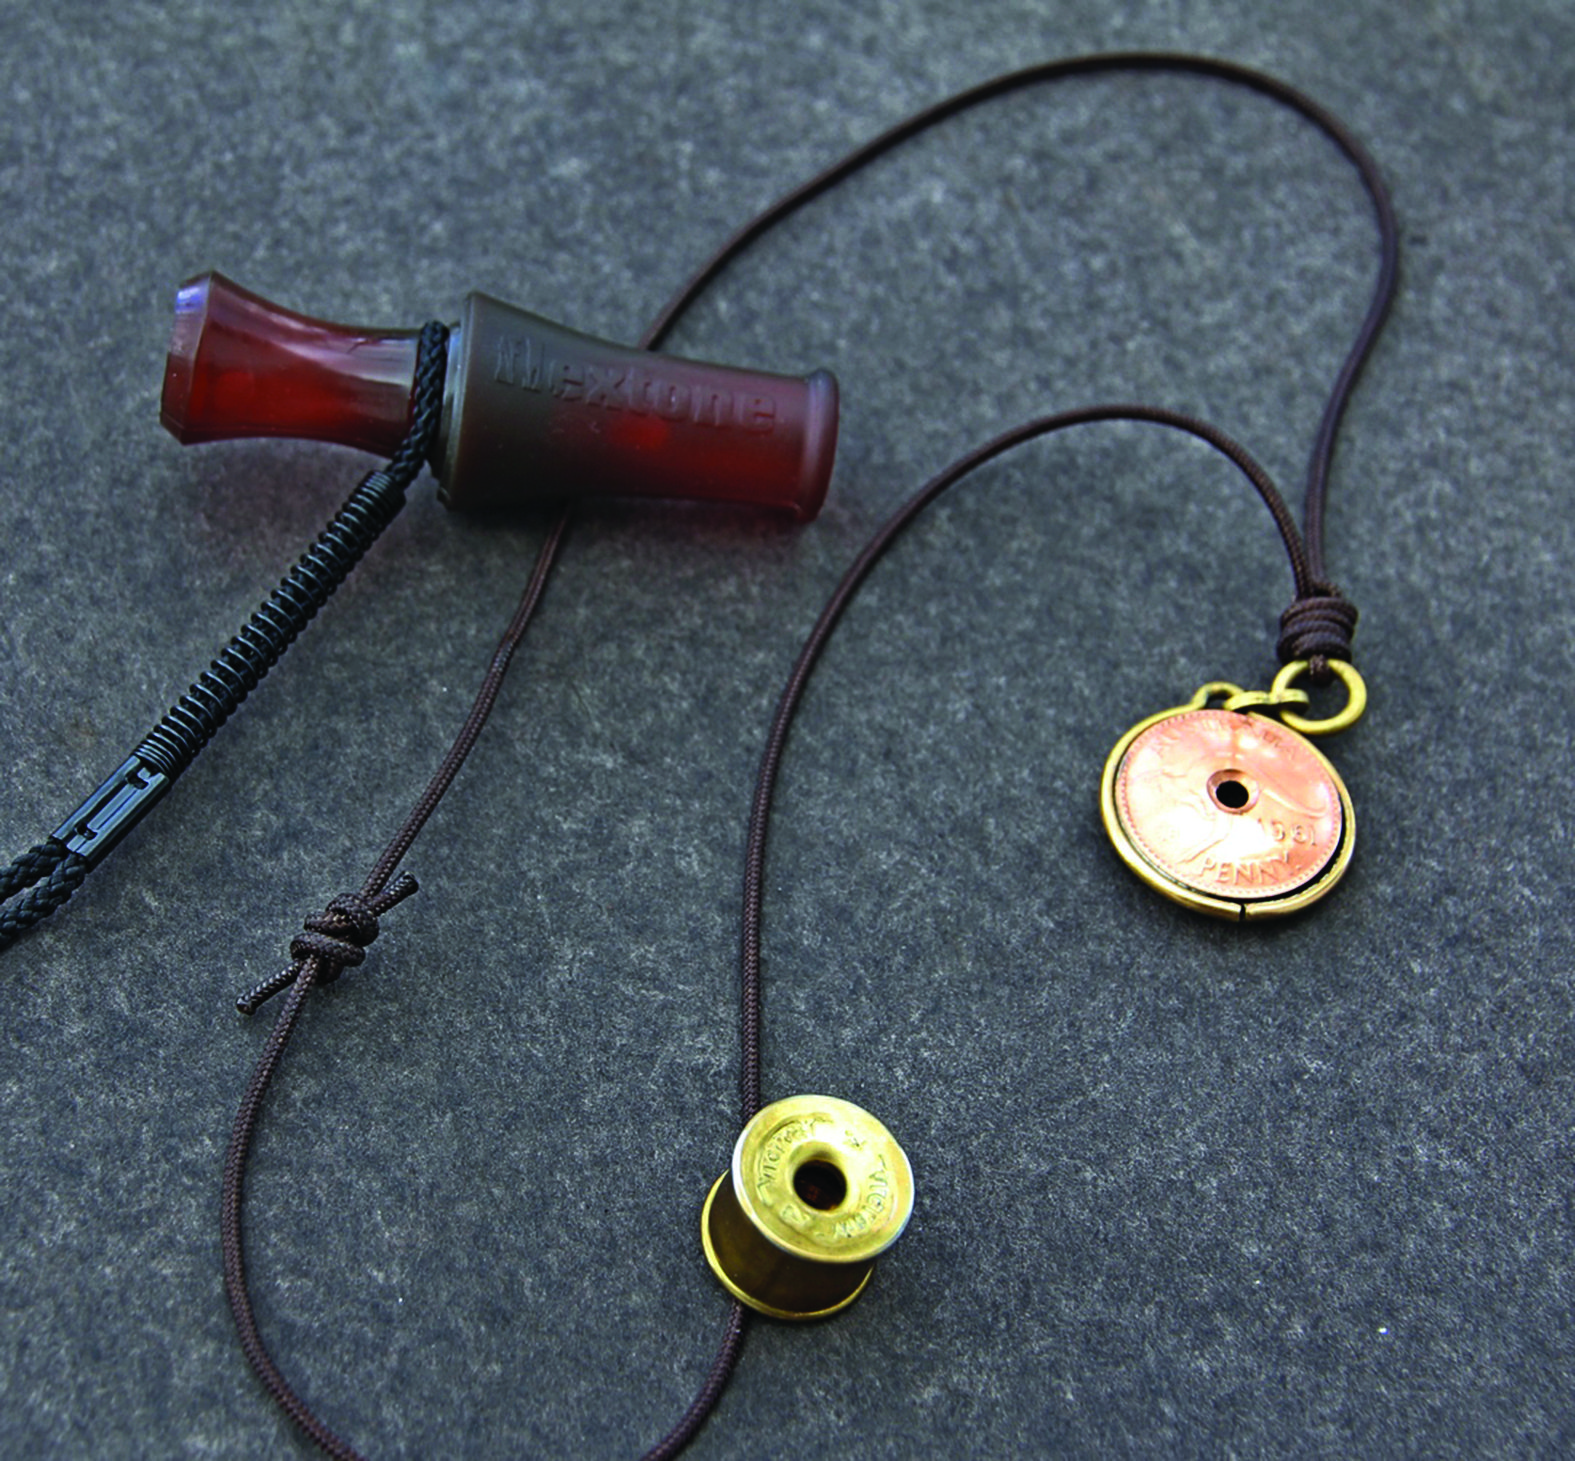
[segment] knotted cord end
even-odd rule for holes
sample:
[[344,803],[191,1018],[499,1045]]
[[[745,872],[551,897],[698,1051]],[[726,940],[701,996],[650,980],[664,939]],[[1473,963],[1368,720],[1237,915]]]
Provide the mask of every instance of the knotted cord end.
[[308,960],[318,960],[317,984],[331,983],[346,969],[364,963],[366,948],[377,939],[380,931],[379,917],[419,889],[414,877],[405,872],[381,893],[369,899],[358,893],[344,893],[331,900],[321,912],[305,919],[302,932],[290,944],[291,965],[236,999],[238,1012],[249,1015],[296,980]]
[[1328,663],[1332,659],[1352,663],[1354,655],[1352,640],[1359,616],[1358,610],[1331,584],[1319,583],[1312,594],[1296,599],[1281,615],[1277,652],[1282,664],[1305,659],[1309,664],[1308,677],[1318,684],[1327,683],[1331,676]]

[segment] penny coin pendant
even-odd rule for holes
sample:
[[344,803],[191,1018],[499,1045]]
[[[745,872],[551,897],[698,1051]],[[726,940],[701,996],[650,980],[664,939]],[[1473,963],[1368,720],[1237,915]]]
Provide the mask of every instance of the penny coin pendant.
[[1348,792],[1330,763],[1305,737],[1264,716],[1247,711],[1185,707],[1151,717],[1129,731],[1110,754],[1102,784],[1102,810],[1106,829],[1123,860],[1153,888],[1192,908],[1234,920],[1292,912],[1322,897],[1344,873],[1354,848],[1354,816]]

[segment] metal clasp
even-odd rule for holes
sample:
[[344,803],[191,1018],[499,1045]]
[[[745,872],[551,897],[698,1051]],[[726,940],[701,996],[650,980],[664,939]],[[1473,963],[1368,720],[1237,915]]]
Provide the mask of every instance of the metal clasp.
[[1268,691],[1247,691],[1232,682],[1212,681],[1200,687],[1184,709],[1201,709],[1218,700],[1222,709],[1237,711],[1259,709],[1277,712],[1287,728],[1309,736],[1333,734],[1348,728],[1361,718],[1367,703],[1367,690],[1361,675],[1347,662],[1332,659],[1327,662],[1331,670],[1346,688],[1348,699],[1342,710],[1333,716],[1314,720],[1296,713],[1296,709],[1309,706],[1310,698],[1307,692],[1294,686],[1294,681],[1309,668],[1309,660],[1298,660],[1285,665],[1277,675]]

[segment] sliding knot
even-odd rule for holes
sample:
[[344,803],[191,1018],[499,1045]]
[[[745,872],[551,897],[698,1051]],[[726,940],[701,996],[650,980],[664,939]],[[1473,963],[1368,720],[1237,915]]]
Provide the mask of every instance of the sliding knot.
[[1358,610],[1331,585],[1318,584],[1316,593],[1296,599],[1280,617],[1281,634],[1276,648],[1282,664],[1304,659],[1309,662],[1309,677],[1317,684],[1329,680],[1328,660],[1335,659],[1350,663],[1353,659],[1352,637],[1359,617]]
[[357,893],[344,893],[331,900],[323,911],[304,920],[304,931],[290,943],[291,967],[254,987],[237,1000],[237,1008],[246,1015],[296,980],[307,960],[316,958],[319,968],[315,982],[323,985],[334,981],[343,970],[363,964],[367,947],[379,937],[379,916],[419,889],[415,878],[405,872],[375,898],[368,899]]
[[323,911],[306,919],[303,925],[305,932],[295,938],[290,945],[290,958],[297,963],[315,956],[322,966],[317,983],[331,983],[344,969],[359,966],[364,960],[366,947],[376,940],[380,930],[377,916],[370,905],[356,893],[346,893],[333,898]]

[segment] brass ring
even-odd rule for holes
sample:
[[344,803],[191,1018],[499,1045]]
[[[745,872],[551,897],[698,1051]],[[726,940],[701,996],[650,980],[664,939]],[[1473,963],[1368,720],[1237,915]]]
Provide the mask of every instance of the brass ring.
[[1198,689],[1186,708],[1204,708],[1215,697],[1225,700],[1245,693],[1242,687],[1232,682],[1219,680],[1207,682]]
[[[1281,713],[1282,723],[1301,734],[1312,736],[1337,733],[1348,728],[1361,718],[1367,704],[1367,691],[1364,680],[1350,663],[1331,658],[1328,663],[1330,669],[1346,688],[1348,699],[1343,709],[1333,716],[1317,720],[1308,719],[1288,710]],[[1285,665],[1273,681],[1271,694],[1284,694],[1298,677],[1309,668],[1309,660],[1296,660]]]

